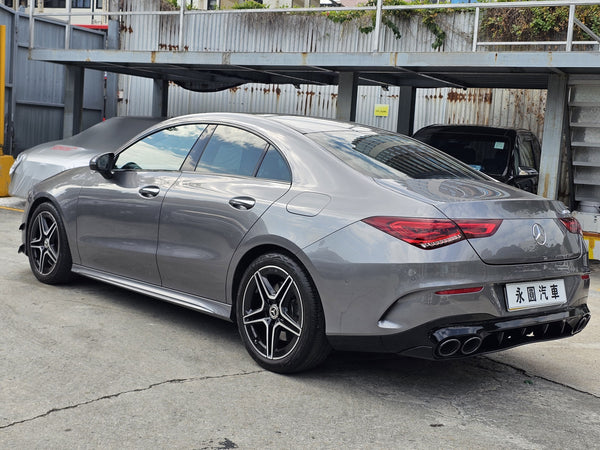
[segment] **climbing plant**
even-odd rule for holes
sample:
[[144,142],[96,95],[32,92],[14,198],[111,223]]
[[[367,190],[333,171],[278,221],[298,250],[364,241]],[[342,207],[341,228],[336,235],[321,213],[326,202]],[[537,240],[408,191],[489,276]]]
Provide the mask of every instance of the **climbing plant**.
[[[399,40],[402,36],[400,30],[397,24],[397,19],[406,19],[416,15],[420,16],[423,24],[436,37],[431,48],[438,49],[443,45],[446,37],[446,33],[435,20],[442,14],[447,14],[455,11],[451,9],[435,9],[411,10],[386,10],[382,11],[382,24],[391,30],[394,36]],[[369,34],[375,29],[376,11],[336,11],[334,12],[325,13],[329,19],[336,23],[342,23],[352,21],[356,21],[360,32]],[[404,0],[383,0],[383,5],[387,6],[402,5],[427,4],[433,3],[429,0],[406,1]],[[377,0],[368,0],[364,6],[376,6]]]
[[269,6],[258,2],[253,0],[248,0],[241,3],[234,3],[231,7],[231,9],[265,9],[269,8]]
[[[481,35],[496,41],[537,41],[550,40],[560,34],[564,34],[568,26],[569,9],[568,6],[548,7],[484,9],[480,23]],[[576,17],[595,33],[600,35],[600,5],[591,5],[589,6],[577,6],[576,11]],[[574,38],[578,40],[587,40],[591,39],[578,27],[574,27]],[[503,0],[511,2],[519,0]]]
[[[178,0],[161,0],[160,3],[160,9],[170,11],[174,10],[178,10],[180,7],[180,1]],[[185,4],[185,9],[188,10],[194,10],[198,8],[194,7],[192,1],[187,1]]]

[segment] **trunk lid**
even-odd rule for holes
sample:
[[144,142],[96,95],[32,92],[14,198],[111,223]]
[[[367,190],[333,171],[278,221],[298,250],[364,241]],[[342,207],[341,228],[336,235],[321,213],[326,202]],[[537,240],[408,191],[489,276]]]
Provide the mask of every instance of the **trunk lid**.
[[447,217],[454,220],[465,219],[502,219],[502,223],[494,235],[483,238],[472,238],[468,240],[481,259],[488,264],[517,264],[575,259],[582,253],[581,235],[569,232],[559,219],[570,216],[569,212],[561,202],[549,200],[494,181],[409,179],[401,181],[378,180],[378,184],[433,205]]

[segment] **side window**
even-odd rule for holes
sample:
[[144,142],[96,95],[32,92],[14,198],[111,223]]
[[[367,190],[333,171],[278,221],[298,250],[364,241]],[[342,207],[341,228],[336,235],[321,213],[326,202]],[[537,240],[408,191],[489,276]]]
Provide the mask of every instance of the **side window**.
[[260,160],[268,144],[261,138],[244,130],[233,127],[222,125],[218,125],[201,156],[196,170],[245,176],[253,176]]
[[520,136],[518,141],[519,143],[519,166],[523,167],[532,168],[536,167],[533,150],[532,139],[528,136]]
[[118,154],[115,169],[136,170],[179,170],[190,150],[206,126],[207,125],[190,124],[171,127],[159,131],[138,141]]
[[261,178],[291,182],[291,174],[287,164],[279,152],[274,147],[270,147],[260,166],[256,176]]
[[534,168],[538,170],[539,170],[540,161],[541,157],[541,150],[539,141],[538,141],[537,137],[534,136],[532,142],[533,151],[535,160],[535,164]]

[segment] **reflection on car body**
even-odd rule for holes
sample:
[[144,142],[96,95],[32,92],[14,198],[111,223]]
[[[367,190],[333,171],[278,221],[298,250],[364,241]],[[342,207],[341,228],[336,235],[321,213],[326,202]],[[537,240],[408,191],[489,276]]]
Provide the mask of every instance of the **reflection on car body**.
[[149,127],[164,119],[149,117],[114,117],[93,126],[76,135],[61,140],[44,143],[19,153],[10,170],[10,177],[9,194],[14,197],[26,197],[29,190],[37,183],[51,176],[71,168],[87,166],[91,157],[98,154],[112,150],[121,146]]
[[[536,341],[566,337],[581,331],[591,318],[586,304],[589,285],[589,268],[580,226],[563,205],[505,185],[439,151],[411,138],[356,124],[303,117],[214,113],[173,118],[148,129],[129,144],[94,157],[87,166],[68,170],[38,184],[29,195],[24,216],[22,249],[28,256],[35,277],[46,283],[66,282],[74,272],[236,322],[247,351],[262,367],[279,372],[293,372],[313,367],[325,359],[331,348],[390,352],[431,359],[454,358],[499,350]],[[514,301],[515,292],[534,286],[549,288],[561,286],[552,302],[527,296],[527,308]],[[535,236],[543,231],[545,240]]]

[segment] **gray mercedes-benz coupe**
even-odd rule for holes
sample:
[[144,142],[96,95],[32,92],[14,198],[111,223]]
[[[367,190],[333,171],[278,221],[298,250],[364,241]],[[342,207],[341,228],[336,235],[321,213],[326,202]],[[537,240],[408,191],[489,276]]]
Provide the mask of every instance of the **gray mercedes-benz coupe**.
[[68,170],[39,183],[28,195],[22,228],[23,246],[35,276],[44,283],[63,283],[77,273],[235,322],[249,354],[263,367],[282,374],[308,369],[323,361],[332,349],[387,352],[432,359],[456,358],[499,350],[536,341],[566,337],[582,331],[591,317],[586,303],[589,286],[589,266],[580,226],[563,204],[504,185],[437,150],[408,137],[352,123],[302,117],[214,113],[191,115],[167,120],[149,128],[122,147],[94,157],[87,166]]

